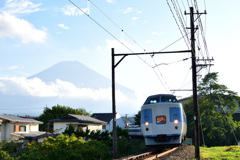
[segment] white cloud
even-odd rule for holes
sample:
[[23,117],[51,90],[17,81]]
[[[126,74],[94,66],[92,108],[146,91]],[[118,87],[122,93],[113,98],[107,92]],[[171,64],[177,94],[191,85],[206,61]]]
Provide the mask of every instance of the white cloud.
[[101,46],[97,46],[97,50],[100,51],[102,50],[102,47]]
[[70,28],[67,26],[64,25],[66,24],[58,24],[59,27],[67,30]]
[[137,17],[132,17],[132,20],[136,20],[140,18]]
[[[64,7],[60,9],[64,14],[64,15],[71,16],[79,16],[83,14],[85,14],[75,6],[71,5],[67,5],[65,6]],[[85,11],[84,12],[88,14],[89,13],[89,9],[87,8],[85,8],[81,10]]]
[[0,70],[12,70],[19,69],[19,66],[15,65],[5,68],[0,68]]
[[0,33],[0,37],[5,38],[5,37],[12,38],[17,38],[21,39],[21,42],[24,43],[34,42],[39,43],[43,43],[47,37],[46,31],[43,27],[43,30],[39,30],[35,28],[32,24],[27,21],[23,19],[20,19],[6,12],[0,12],[0,28],[1,32]]
[[153,42],[152,40],[146,40],[145,43],[149,44]]
[[[89,99],[96,100],[111,100],[112,96],[111,88],[102,88],[98,89],[84,88],[79,88],[77,87],[73,84],[69,82],[58,80],[57,80],[53,83],[48,84],[44,82],[40,79],[38,78],[28,79],[24,77],[14,77],[12,78],[0,78],[0,92],[5,93],[3,94],[18,95],[30,96],[37,97],[54,97],[75,98]],[[116,96],[119,102],[123,102],[128,100],[128,99],[123,93],[118,90],[116,92]]]
[[126,14],[133,11],[133,8],[129,7],[122,13],[125,14]]
[[43,5],[41,3],[35,4],[31,2],[28,0],[7,0],[5,4],[4,11],[10,14],[30,14],[35,12],[40,11],[40,10],[39,6]]
[[115,1],[113,0],[105,0],[109,3],[113,3]]
[[14,70],[19,68],[20,67],[15,65],[13,66],[8,67],[9,70]]

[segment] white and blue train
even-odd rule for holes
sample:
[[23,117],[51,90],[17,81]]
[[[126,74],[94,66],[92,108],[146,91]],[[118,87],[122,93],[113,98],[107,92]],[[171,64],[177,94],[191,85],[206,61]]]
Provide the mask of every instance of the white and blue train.
[[181,144],[186,138],[187,127],[186,116],[182,106],[178,101],[174,95],[168,94],[159,94],[155,95],[149,96],[141,108],[141,130],[145,140],[145,144],[148,146],[158,146],[177,145]]

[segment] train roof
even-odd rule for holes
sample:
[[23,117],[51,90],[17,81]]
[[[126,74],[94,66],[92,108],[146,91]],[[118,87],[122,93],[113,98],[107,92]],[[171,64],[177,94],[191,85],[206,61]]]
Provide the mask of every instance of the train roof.
[[172,96],[177,97],[172,94],[154,94],[156,95],[151,95],[147,97],[160,96]]

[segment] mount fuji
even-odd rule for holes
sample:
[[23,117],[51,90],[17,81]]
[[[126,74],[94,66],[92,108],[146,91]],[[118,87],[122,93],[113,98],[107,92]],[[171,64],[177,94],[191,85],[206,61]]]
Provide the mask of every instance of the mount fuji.
[[[91,113],[95,113],[112,112],[112,105],[111,80],[103,76],[79,62],[77,61],[64,61],[58,63],[47,69],[38,73],[28,77],[0,78],[0,114],[6,113],[7,114],[30,115],[37,116],[41,114],[46,106],[51,107],[58,104],[68,106],[74,108],[82,108]],[[116,85],[116,103],[117,110],[120,114],[135,113],[139,110],[139,106],[136,106],[137,97],[135,95],[134,91],[117,83]]]

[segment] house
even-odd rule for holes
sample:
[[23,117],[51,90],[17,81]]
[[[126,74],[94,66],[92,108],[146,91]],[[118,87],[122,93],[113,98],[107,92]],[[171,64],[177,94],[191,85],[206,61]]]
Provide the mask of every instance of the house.
[[39,124],[43,124],[43,122],[32,119],[27,119],[12,115],[0,115],[0,142],[3,140],[12,141],[21,139],[20,142],[42,142],[45,137],[47,137],[49,136],[45,133],[47,132],[39,132]]
[[95,130],[102,130],[102,125],[106,125],[107,123],[103,121],[93,118],[89,116],[77,115],[71,114],[69,114],[61,118],[50,120],[48,121],[51,123],[53,123],[53,129],[55,134],[60,134],[64,132],[65,130],[70,124],[74,126],[75,130],[82,130],[86,131],[88,128],[90,131]]
[[[99,120],[100,120],[105,122],[108,123],[102,126],[102,131],[110,131],[110,133],[113,129],[113,113],[95,113],[90,117],[93,117]],[[123,129],[127,126],[126,125],[121,117],[119,113],[117,113],[116,116],[116,126],[118,126]]]

